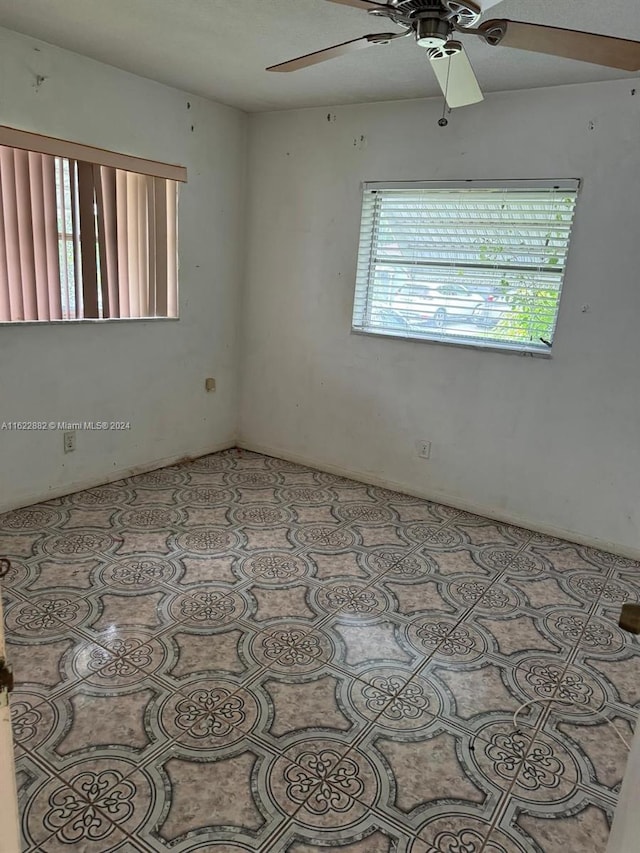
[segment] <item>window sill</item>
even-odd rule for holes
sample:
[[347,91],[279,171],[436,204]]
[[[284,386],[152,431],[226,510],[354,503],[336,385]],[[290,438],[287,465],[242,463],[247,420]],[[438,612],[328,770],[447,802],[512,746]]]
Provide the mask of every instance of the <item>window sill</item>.
[[497,352],[505,354],[545,359],[552,359],[552,350],[515,348],[509,345],[501,345],[496,342],[484,344],[478,342],[452,338],[444,339],[415,335],[396,334],[386,330],[376,331],[351,328],[352,334],[371,337],[440,345],[459,347],[487,352]]
[[67,326],[90,325],[124,324],[155,323],[174,322],[179,321],[180,317],[143,317],[141,318],[110,318],[102,319],[98,318],[86,319],[52,320],[30,320],[20,321],[0,322],[0,328],[17,328],[43,326]]

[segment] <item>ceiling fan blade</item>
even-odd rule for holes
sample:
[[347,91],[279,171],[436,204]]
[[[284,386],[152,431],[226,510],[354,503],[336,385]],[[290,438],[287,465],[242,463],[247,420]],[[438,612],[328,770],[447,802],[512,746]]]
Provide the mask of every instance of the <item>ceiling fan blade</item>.
[[453,55],[441,58],[429,59],[441,89],[445,95],[448,106],[453,109],[482,101],[484,97],[473,69],[465,51],[463,50]]
[[339,44],[332,47],[301,56],[283,63],[268,67],[266,71],[285,72],[291,72],[365,48],[377,44],[387,44],[399,35],[390,32],[380,34],[373,34]]
[[374,2],[374,0],[329,0],[329,2],[333,2],[338,4],[345,5],[360,9],[367,11],[385,9],[387,8],[387,4],[383,2]]
[[628,71],[640,71],[640,42],[578,31],[504,20],[496,20],[484,23],[479,28],[488,43],[567,58]]

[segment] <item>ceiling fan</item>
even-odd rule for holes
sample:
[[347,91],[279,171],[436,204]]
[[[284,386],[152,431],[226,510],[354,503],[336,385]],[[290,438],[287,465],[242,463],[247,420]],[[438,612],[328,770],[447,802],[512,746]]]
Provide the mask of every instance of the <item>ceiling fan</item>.
[[269,67],[267,71],[286,72],[294,71],[368,47],[385,44],[413,35],[418,45],[424,48],[450,109],[475,103],[483,99],[477,79],[461,42],[451,37],[457,33],[475,35],[491,46],[503,46],[578,60],[628,71],[640,71],[640,42],[596,34],[500,19],[486,21],[478,26],[482,14],[501,0],[387,0],[328,0],[331,2],[360,9],[372,16],[390,19],[391,23],[404,27],[403,31],[370,34]]

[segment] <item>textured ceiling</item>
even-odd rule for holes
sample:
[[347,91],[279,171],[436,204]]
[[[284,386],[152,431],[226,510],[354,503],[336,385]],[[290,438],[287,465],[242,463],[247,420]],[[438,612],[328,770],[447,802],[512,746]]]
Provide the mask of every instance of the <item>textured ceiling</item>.
[[[347,56],[292,74],[274,74],[263,71],[269,65],[342,41],[390,28],[387,22],[369,18],[364,12],[320,0],[0,0],[0,25],[143,76],[250,111],[433,96],[440,92],[422,51],[409,39]],[[484,91],[490,92],[636,76],[592,65],[503,48],[493,49],[471,35],[463,39]],[[503,0],[488,13],[488,17],[503,17],[640,39],[639,0]]]

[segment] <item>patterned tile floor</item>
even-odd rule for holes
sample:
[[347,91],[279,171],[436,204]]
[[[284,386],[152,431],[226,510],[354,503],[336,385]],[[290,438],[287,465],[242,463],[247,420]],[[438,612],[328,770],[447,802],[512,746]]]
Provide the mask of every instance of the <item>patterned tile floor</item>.
[[[621,603],[640,598],[640,564],[417,499],[255,454],[228,451],[0,516],[0,553],[10,557],[14,568],[3,583],[8,651],[18,682],[11,698],[25,851],[232,853],[255,851],[379,853],[603,853],[627,754],[607,719],[629,740],[640,706],[640,644],[616,626]],[[572,702],[529,706],[514,731],[512,712],[529,699],[554,697]]]

